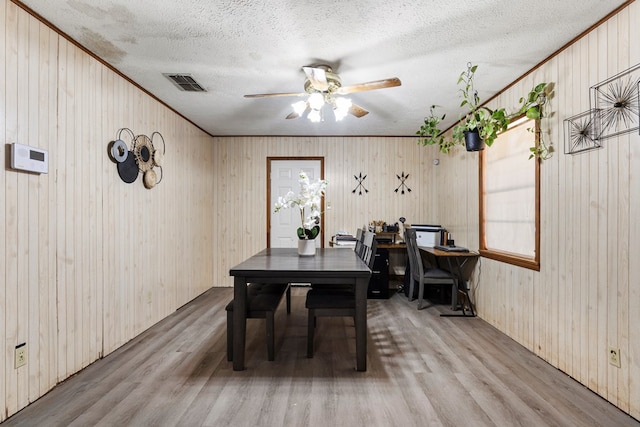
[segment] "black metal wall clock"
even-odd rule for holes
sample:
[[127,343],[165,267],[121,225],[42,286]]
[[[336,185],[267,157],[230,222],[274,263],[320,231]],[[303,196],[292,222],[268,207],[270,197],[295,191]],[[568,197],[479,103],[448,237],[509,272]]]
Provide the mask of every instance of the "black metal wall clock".
[[[160,183],[163,177],[163,171],[162,166],[166,148],[164,139],[159,132],[153,132],[151,138],[145,135],[135,135],[129,128],[121,128],[117,133],[116,140],[112,141],[108,145],[108,153],[109,157],[117,166],[117,170],[120,177],[125,183],[133,183],[137,178],[140,171],[144,176],[144,186],[149,189]],[[155,149],[153,139],[157,136],[162,143],[162,149]],[[129,146],[122,138],[123,134],[129,135],[131,140]],[[160,171],[160,179],[154,170],[154,167],[158,167]]]

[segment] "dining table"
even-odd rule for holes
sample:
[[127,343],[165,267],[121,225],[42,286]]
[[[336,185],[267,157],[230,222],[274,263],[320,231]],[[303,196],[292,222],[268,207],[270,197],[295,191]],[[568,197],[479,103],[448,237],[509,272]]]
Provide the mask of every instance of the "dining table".
[[245,370],[246,311],[247,305],[247,283],[305,283],[315,287],[340,284],[351,285],[355,291],[355,307],[356,371],[367,371],[367,292],[371,271],[365,262],[353,251],[347,251],[337,248],[318,248],[314,256],[300,256],[296,248],[266,248],[230,269],[230,274],[234,279],[233,344],[233,371]]

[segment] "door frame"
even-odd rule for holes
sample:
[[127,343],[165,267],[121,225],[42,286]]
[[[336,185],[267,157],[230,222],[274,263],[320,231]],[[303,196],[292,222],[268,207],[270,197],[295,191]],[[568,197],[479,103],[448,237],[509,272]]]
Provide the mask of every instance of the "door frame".
[[[267,181],[266,179],[267,193],[267,203],[266,207],[267,231],[266,236],[267,242],[265,247],[270,248],[271,222],[271,214],[274,204],[271,195],[271,161],[285,161],[289,160],[294,161],[320,161],[320,179],[324,179],[324,156],[268,156],[266,159]],[[321,248],[325,248],[324,239],[325,234],[324,231],[324,215],[320,216],[321,221],[320,228]],[[325,212],[325,199],[323,196],[321,203],[321,212]]]

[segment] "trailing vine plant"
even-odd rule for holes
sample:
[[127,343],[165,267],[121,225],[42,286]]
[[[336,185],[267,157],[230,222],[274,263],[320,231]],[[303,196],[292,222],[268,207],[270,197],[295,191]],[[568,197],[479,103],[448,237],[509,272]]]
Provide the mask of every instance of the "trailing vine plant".
[[[519,99],[520,106],[518,110],[512,114],[508,114],[505,108],[490,109],[482,104],[474,85],[474,78],[477,66],[469,63],[466,70],[461,73],[457,82],[460,87],[459,91],[462,97],[461,107],[465,106],[470,110],[453,128],[451,139],[447,139],[439,127],[440,122],[446,118],[444,113],[441,117],[436,111],[439,106],[431,105],[428,115],[416,133],[418,137],[418,143],[425,145],[437,145],[442,153],[449,153],[452,147],[456,145],[464,145],[464,136],[465,132],[477,129],[485,144],[490,147],[500,132],[505,131],[513,118],[523,115],[531,119],[539,120],[545,117],[544,106],[551,93],[551,85],[544,83],[536,84],[527,95]],[[553,147],[545,142],[542,132],[537,130],[538,145],[530,148],[531,154],[529,158],[536,158],[540,160],[545,160],[551,157],[553,152]],[[536,132],[536,129],[528,128],[532,132]]]
[[[552,85],[544,83],[540,83],[531,90],[526,97],[520,98],[521,107],[517,114],[524,114],[527,118],[535,120],[540,120],[546,117],[544,110],[548,96],[551,96]],[[547,160],[553,155],[554,149],[552,145],[546,143],[543,132],[540,129],[540,125],[535,128],[528,128],[527,130],[536,134],[538,143],[537,146],[530,147],[530,154],[529,159],[536,158],[540,160]]]

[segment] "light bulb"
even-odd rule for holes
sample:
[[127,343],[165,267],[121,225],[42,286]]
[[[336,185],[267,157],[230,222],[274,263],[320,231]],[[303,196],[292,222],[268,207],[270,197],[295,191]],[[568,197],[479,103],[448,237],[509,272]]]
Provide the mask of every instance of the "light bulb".
[[345,117],[347,116],[348,112],[349,111],[337,108],[335,109],[334,110],[334,114],[336,121],[340,121]]
[[352,104],[351,100],[347,98],[336,98],[334,101],[335,108],[334,109],[334,113],[336,121],[340,121],[347,115]]
[[304,113],[307,108],[307,102],[305,101],[299,101],[291,105],[292,106],[294,111],[298,116],[300,116]]
[[339,109],[349,109],[352,105],[352,101],[348,98],[336,98],[335,101],[336,107]]
[[308,101],[309,102],[309,106],[314,110],[320,110],[323,106],[325,102],[324,97],[321,93],[317,93],[317,92],[310,95]]
[[307,117],[310,121],[316,123],[321,121],[321,115],[320,111],[316,109],[312,109],[309,113]]

